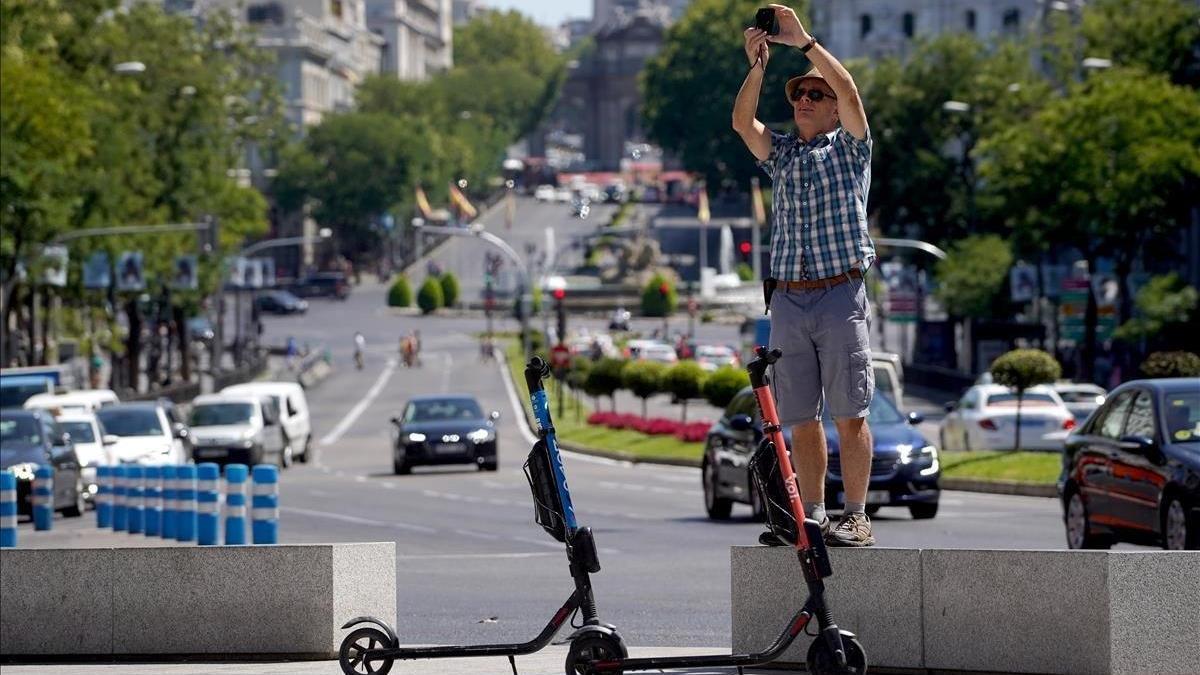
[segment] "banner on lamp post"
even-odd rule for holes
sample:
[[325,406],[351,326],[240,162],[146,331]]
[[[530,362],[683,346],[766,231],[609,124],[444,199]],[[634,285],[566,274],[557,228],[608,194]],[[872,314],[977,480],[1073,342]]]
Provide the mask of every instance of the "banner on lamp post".
[[112,284],[112,273],[109,256],[106,251],[96,251],[88,257],[83,266],[83,284],[86,289],[108,289]]
[[140,291],[145,289],[144,264],[144,258],[141,251],[123,251],[118,258],[116,288],[120,291]]
[[69,260],[69,252],[65,246],[57,245],[53,245],[43,248],[42,261],[44,266],[43,281],[47,286],[65,287],[67,282],[67,268]]
[[173,266],[172,280],[170,285],[173,290],[196,290],[198,286],[197,256],[193,255],[182,255],[175,258]]

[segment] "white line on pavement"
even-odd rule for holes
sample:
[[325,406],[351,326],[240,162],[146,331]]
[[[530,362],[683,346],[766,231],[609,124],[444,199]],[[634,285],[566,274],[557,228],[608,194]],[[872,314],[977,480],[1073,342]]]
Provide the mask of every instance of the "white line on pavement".
[[319,517],[351,523],[379,527],[426,533],[436,533],[438,529],[394,521],[384,521],[357,517],[320,511],[291,507],[281,507],[281,511],[288,512],[315,517]]
[[396,559],[417,560],[462,559],[515,559],[556,556],[560,554],[553,552],[529,552],[525,553],[506,553],[484,554],[458,554],[396,555]]
[[519,400],[516,389],[510,375],[510,370],[503,349],[494,351],[513,411],[516,424],[526,442],[531,444],[536,443],[537,438],[528,427],[523,406]]
[[328,445],[337,441],[357,420],[366,409],[380,393],[395,370],[397,363],[395,359],[389,358],[384,369],[380,374],[373,386],[369,389],[367,393],[350,411],[333,430],[320,439],[319,444]]

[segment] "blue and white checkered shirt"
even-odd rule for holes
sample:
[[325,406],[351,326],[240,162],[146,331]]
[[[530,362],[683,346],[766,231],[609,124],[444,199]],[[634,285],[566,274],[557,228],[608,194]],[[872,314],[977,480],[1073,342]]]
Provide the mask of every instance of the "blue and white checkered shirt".
[[840,127],[805,144],[795,133],[781,134],[771,131],[772,145],[770,156],[757,164],[773,179],[772,210],[771,275],[780,280],[812,280],[834,277],[858,266],[865,271],[875,259],[875,249],[867,228],[867,201],[870,185],[870,168],[873,141],[869,131],[865,140],[860,140]]

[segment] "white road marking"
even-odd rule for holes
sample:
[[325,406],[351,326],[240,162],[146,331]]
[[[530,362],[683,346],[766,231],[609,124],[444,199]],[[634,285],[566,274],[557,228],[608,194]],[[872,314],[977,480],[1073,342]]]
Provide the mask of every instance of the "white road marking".
[[319,440],[319,445],[328,445],[334,443],[342,437],[380,393],[396,369],[397,361],[393,358],[389,358],[383,370],[373,385],[366,394],[349,412],[338,424],[335,428]]
[[521,559],[526,558],[555,556],[559,554],[552,552],[528,552],[526,553],[505,553],[483,554],[457,554],[395,555],[396,559],[419,560],[460,559]]
[[384,521],[357,517],[320,511],[291,507],[281,507],[281,511],[288,512],[315,517],[319,517],[351,523],[386,528],[426,533],[435,533],[439,530],[429,527],[394,521]]
[[506,355],[502,349],[495,350],[496,361],[499,366],[501,373],[514,415],[514,418],[517,422],[517,426],[526,442],[530,444],[536,443],[538,439],[529,428],[527,423],[523,405],[519,400],[516,389],[511,377]]

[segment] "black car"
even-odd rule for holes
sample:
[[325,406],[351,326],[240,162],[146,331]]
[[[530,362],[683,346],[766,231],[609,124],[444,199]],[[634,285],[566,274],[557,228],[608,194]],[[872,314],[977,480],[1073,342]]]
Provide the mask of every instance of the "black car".
[[339,272],[322,272],[312,274],[298,281],[293,285],[291,290],[293,294],[301,298],[310,297],[328,297],[343,300],[347,298],[350,292],[350,286],[345,275]]
[[0,412],[0,469],[10,470],[16,475],[18,514],[32,515],[31,493],[35,470],[38,465],[49,465],[53,467],[53,503],[55,510],[69,517],[81,516],[85,507],[82,469],[69,434],[64,433],[51,415],[47,411],[6,409]]
[[495,471],[497,467],[497,442],[495,426],[500,414],[494,411],[485,416],[476,398],[463,395],[439,395],[412,398],[407,404],[401,416],[393,418],[393,466],[395,474],[408,474],[413,466],[471,463],[486,471]]
[[[934,518],[938,510],[940,469],[938,451],[913,427],[924,419],[916,412],[904,417],[886,397],[877,395],[871,401],[869,418],[874,447],[867,501],[867,513],[876,513],[881,506],[906,506],[914,519]],[[764,514],[763,502],[756,493],[750,473],[749,463],[762,438],[761,419],[752,389],[748,386],[733,398],[721,417],[708,432],[701,473],[706,511],[710,519],[722,520],[729,517],[734,501],[749,504],[755,517],[761,519]],[[841,508],[844,503],[838,437],[832,420],[826,416],[824,422],[829,454],[828,459],[825,494],[828,508]],[[784,437],[790,448],[791,428],[784,428]]]
[[1079,549],[1107,549],[1116,541],[1163,546],[1171,550],[1200,550],[1200,378],[1171,378],[1127,382],[1108,394],[1105,403],[1090,416],[1085,424],[1067,438],[1058,487],[1063,506],[1068,547]]
[[283,315],[294,314],[305,314],[308,308],[308,303],[290,292],[283,290],[274,290],[263,293],[256,298],[255,303],[260,312]]

